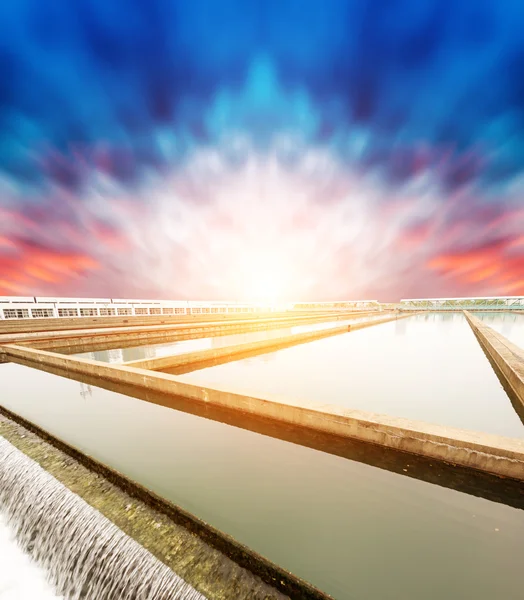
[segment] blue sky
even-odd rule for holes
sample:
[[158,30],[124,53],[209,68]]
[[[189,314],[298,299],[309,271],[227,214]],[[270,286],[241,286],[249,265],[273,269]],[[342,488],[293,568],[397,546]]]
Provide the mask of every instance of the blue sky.
[[401,297],[524,294],[524,5],[519,1],[469,0],[302,0],[111,0],[20,0],[0,4],[0,294],[188,298],[375,298],[393,301]]

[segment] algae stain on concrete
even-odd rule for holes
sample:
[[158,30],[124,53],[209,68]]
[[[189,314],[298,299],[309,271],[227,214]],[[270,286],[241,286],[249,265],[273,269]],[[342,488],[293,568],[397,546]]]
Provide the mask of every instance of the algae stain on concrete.
[[211,600],[251,599],[256,600],[282,600],[288,597],[272,587],[207,544],[197,536],[137,499],[133,498],[98,474],[90,470],[34,434],[0,414],[0,434],[11,443],[66,486],[118,526],[121,530],[134,539],[201,593]]

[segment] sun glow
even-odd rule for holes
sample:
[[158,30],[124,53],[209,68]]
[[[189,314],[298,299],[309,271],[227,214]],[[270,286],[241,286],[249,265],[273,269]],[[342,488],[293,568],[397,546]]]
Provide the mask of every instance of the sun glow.
[[264,259],[256,257],[248,261],[243,280],[243,295],[251,301],[263,302],[265,303],[274,304],[285,299],[289,292],[290,274],[283,260],[272,259],[268,257]]
[[282,299],[282,294],[283,290],[281,282],[271,273],[260,272],[258,273],[254,273],[247,286],[246,294],[251,300],[272,303],[274,303]]

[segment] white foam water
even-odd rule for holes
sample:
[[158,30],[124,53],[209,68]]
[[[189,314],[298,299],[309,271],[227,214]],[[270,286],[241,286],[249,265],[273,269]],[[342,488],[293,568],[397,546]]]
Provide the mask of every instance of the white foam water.
[[7,521],[4,515],[0,514],[0,600],[64,600],[58,596],[46,579],[46,573],[19,547],[14,535],[14,531],[7,525]]
[[[42,596],[42,600],[62,596],[67,600],[206,600],[203,596],[100,513],[72,492],[5,439],[0,436],[0,508],[21,549],[33,559],[45,572],[50,585],[55,589],[58,596]],[[15,596],[16,600],[25,600],[25,596]],[[33,594],[31,600],[41,598]],[[0,562],[0,569],[4,571],[4,565]]]

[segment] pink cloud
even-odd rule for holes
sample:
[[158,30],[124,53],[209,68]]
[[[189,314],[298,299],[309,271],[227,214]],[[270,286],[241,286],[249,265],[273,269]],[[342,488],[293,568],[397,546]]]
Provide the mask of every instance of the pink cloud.
[[267,271],[277,274],[286,299],[375,298],[394,301],[402,297],[485,295],[522,292],[524,211],[519,207],[519,196],[507,197],[494,204],[465,190],[448,195],[432,178],[427,153],[418,158],[417,173],[425,172],[417,187],[409,184],[393,190],[340,164],[326,151],[311,151],[293,171],[286,170],[275,161],[262,161],[252,154],[241,169],[224,166],[218,153],[202,152],[179,174],[156,179],[146,188],[126,191],[111,179],[100,182],[97,170],[81,195],[56,187],[34,207],[13,198],[0,209],[0,293],[183,298],[236,298],[248,295],[252,279],[268,277]]

